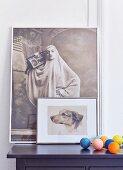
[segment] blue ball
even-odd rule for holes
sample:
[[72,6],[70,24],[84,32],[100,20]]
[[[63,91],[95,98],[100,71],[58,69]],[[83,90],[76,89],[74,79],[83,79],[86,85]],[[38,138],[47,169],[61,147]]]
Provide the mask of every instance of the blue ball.
[[109,140],[106,140],[105,144],[105,148],[108,149],[108,145],[112,142],[113,142],[115,141],[111,139],[107,139]]
[[83,138],[80,140],[80,144],[82,148],[86,149],[90,146],[91,142],[88,138]]

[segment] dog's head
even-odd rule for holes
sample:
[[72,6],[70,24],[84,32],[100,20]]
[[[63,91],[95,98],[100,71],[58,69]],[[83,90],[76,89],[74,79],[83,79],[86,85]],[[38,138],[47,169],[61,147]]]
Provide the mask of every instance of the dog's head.
[[62,110],[58,113],[60,114],[55,115],[50,117],[52,121],[53,122],[57,124],[63,124],[69,126],[73,126],[74,124],[74,129],[78,129],[77,128],[82,120],[83,119],[83,115],[79,114],[78,112],[64,109],[65,110]]

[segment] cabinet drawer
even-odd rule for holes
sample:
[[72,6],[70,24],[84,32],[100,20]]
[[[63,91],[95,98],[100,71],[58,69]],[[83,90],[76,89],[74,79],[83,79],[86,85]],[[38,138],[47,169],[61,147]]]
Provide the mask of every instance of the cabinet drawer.
[[26,170],[85,170],[85,168],[83,167],[26,167]]
[[123,167],[92,167],[88,170],[123,170]]

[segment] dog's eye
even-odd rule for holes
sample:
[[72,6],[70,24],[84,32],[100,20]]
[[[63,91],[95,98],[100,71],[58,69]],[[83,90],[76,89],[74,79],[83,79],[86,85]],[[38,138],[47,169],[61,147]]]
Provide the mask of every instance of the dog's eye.
[[66,116],[66,114],[64,113],[61,114],[64,116]]
[[69,113],[62,113],[63,116],[71,117],[71,114]]

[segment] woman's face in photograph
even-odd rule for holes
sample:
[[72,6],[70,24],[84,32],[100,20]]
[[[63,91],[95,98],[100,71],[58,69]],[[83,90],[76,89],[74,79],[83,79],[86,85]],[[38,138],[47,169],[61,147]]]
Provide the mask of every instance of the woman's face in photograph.
[[56,46],[51,45],[49,46],[48,46],[46,50],[49,52],[49,60],[53,60],[54,59],[58,56],[58,52],[56,48],[54,47]]

